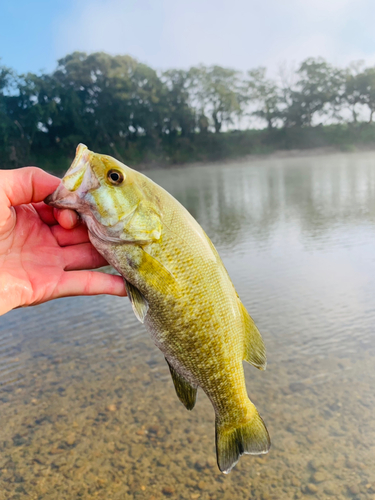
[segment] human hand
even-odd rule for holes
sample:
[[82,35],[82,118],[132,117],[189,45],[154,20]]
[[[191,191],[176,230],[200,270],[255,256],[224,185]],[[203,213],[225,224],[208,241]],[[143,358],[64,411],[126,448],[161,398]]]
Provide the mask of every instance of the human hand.
[[89,242],[87,229],[79,223],[77,214],[70,210],[56,210],[43,203],[44,198],[55,190],[60,183],[59,179],[34,166],[10,171],[0,171],[0,315],[16,307],[34,305],[57,298],[69,296],[107,294],[122,296],[126,295],[122,277],[86,270],[94,269],[107,264],[105,260]]

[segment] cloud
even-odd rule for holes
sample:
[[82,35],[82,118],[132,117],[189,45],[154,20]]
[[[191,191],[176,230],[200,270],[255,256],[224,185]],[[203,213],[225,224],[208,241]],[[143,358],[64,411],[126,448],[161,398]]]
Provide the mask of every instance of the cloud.
[[[127,53],[157,68],[186,67],[200,63],[217,64],[243,69],[264,65],[274,69],[283,61],[300,61],[307,57],[320,55],[337,64],[346,64],[353,53],[356,59],[375,60],[375,40],[373,34],[371,10],[372,0],[271,0],[230,0],[191,0],[187,3],[173,0],[80,0],[58,22],[55,33],[55,51],[58,58],[74,50],[80,50],[88,52],[103,50],[113,54]],[[361,29],[359,34],[351,29],[354,20]]]

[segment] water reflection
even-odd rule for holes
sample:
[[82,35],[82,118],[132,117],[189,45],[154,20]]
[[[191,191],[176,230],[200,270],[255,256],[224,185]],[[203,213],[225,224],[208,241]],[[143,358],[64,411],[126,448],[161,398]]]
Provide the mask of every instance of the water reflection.
[[153,173],[149,174],[173,194],[199,221],[206,231],[218,245],[236,246],[237,242],[253,238],[262,241],[274,235],[276,227],[292,226],[307,239],[318,239],[325,235],[329,245],[329,236],[337,226],[343,225],[358,228],[359,224],[375,225],[375,155],[371,153],[357,155],[339,155],[315,158],[299,158],[254,162],[250,164],[234,164],[212,168],[202,166],[189,169],[188,176],[183,169]]
[[274,444],[265,458],[244,457],[228,478],[217,472],[214,460],[214,425],[212,408],[200,390],[195,410],[188,413],[176,399],[166,363],[134,316],[126,299],[103,297],[66,299],[25,310],[18,310],[0,318],[0,500],[33,498],[44,499],[81,498],[158,500],[162,498],[217,500],[247,499],[270,500],[302,498],[374,500],[375,494],[375,394],[375,337],[374,332],[375,256],[375,155],[368,154],[277,160],[152,172],[151,176],[170,191],[192,212],[215,242],[242,299],[262,331],[268,350],[269,367],[265,373],[245,366],[249,393],[266,421]]

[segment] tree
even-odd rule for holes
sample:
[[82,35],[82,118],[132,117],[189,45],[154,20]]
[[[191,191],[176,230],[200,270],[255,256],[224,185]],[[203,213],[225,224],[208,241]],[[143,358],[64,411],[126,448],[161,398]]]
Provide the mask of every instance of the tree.
[[244,93],[244,89],[241,87],[240,74],[238,71],[218,66],[207,67],[202,65],[200,66],[191,68],[189,73],[191,81],[192,100],[194,104],[200,111],[201,116],[210,116],[216,133],[219,133],[222,128],[223,124],[232,124],[235,115],[240,116],[243,111],[243,105],[247,98]]
[[280,104],[280,95],[279,90],[275,82],[266,78],[266,68],[260,67],[255,69],[248,71],[248,78],[247,82],[249,99],[255,102],[258,109],[252,113],[255,116],[259,117],[267,122],[268,130],[274,128],[276,120],[281,117]]
[[191,105],[189,92],[190,82],[189,72],[184,70],[172,70],[174,69],[163,72],[161,78],[165,86],[162,102],[164,117],[164,127],[163,131],[173,135],[179,134],[182,136],[186,136],[194,132],[195,126],[195,121],[194,110]]
[[363,61],[356,61],[358,62],[351,63],[344,73],[344,83],[342,97],[342,102],[348,106],[350,111],[352,115],[353,122],[357,124],[357,106],[363,102],[363,100],[361,78],[360,68],[363,66]]
[[13,128],[13,125],[9,116],[8,110],[9,94],[9,90],[12,86],[13,80],[13,75],[12,71],[8,68],[4,66],[0,66],[0,147],[4,149],[7,142],[7,139],[11,128]]
[[163,86],[156,72],[151,68],[128,56],[113,56],[103,53],[95,53],[88,55],[78,51],[59,60],[57,69],[52,76],[57,113],[44,126],[57,138],[62,138],[62,144],[71,147],[71,143],[76,143],[78,137],[95,147],[110,146],[113,150],[119,142],[124,142],[127,138],[141,134],[150,136],[162,130],[162,120],[159,106]]
[[358,85],[360,90],[361,96],[361,103],[367,105],[370,110],[369,124],[373,122],[373,115],[375,111],[375,68],[366,68],[362,73],[358,75]]
[[302,63],[297,71],[298,80],[294,88],[289,89],[289,104],[284,113],[285,126],[311,126],[313,123],[313,119],[316,114],[320,115],[329,114],[333,117],[337,116],[340,103],[340,97],[342,93],[343,79],[342,71],[333,67],[321,58],[309,58]]
[[[0,67],[0,152],[2,157],[14,166],[18,166],[22,164],[28,156],[30,151],[30,141],[26,130],[25,130],[22,118],[23,112],[20,99],[20,92],[21,80],[11,69],[4,67]],[[27,114],[26,119],[30,119]]]

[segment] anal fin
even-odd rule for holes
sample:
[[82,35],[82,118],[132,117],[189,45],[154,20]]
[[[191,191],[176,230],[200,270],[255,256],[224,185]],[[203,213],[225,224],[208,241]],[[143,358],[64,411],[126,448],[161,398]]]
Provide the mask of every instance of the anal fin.
[[148,303],[146,299],[140,291],[133,285],[125,279],[124,279],[126,291],[129,298],[131,302],[134,313],[138,320],[143,323],[149,307]]
[[241,302],[239,304],[243,315],[244,323],[244,360],[261,370],[265,370],[267,363],[265,346],[260,333],[253,320]]
[[194,408],[196,400],[197,388],[194,387],[171,366],[167,359],[166,360],[169,367],[172,378],[177,395],[180,400],[188,410],[192,410]]

